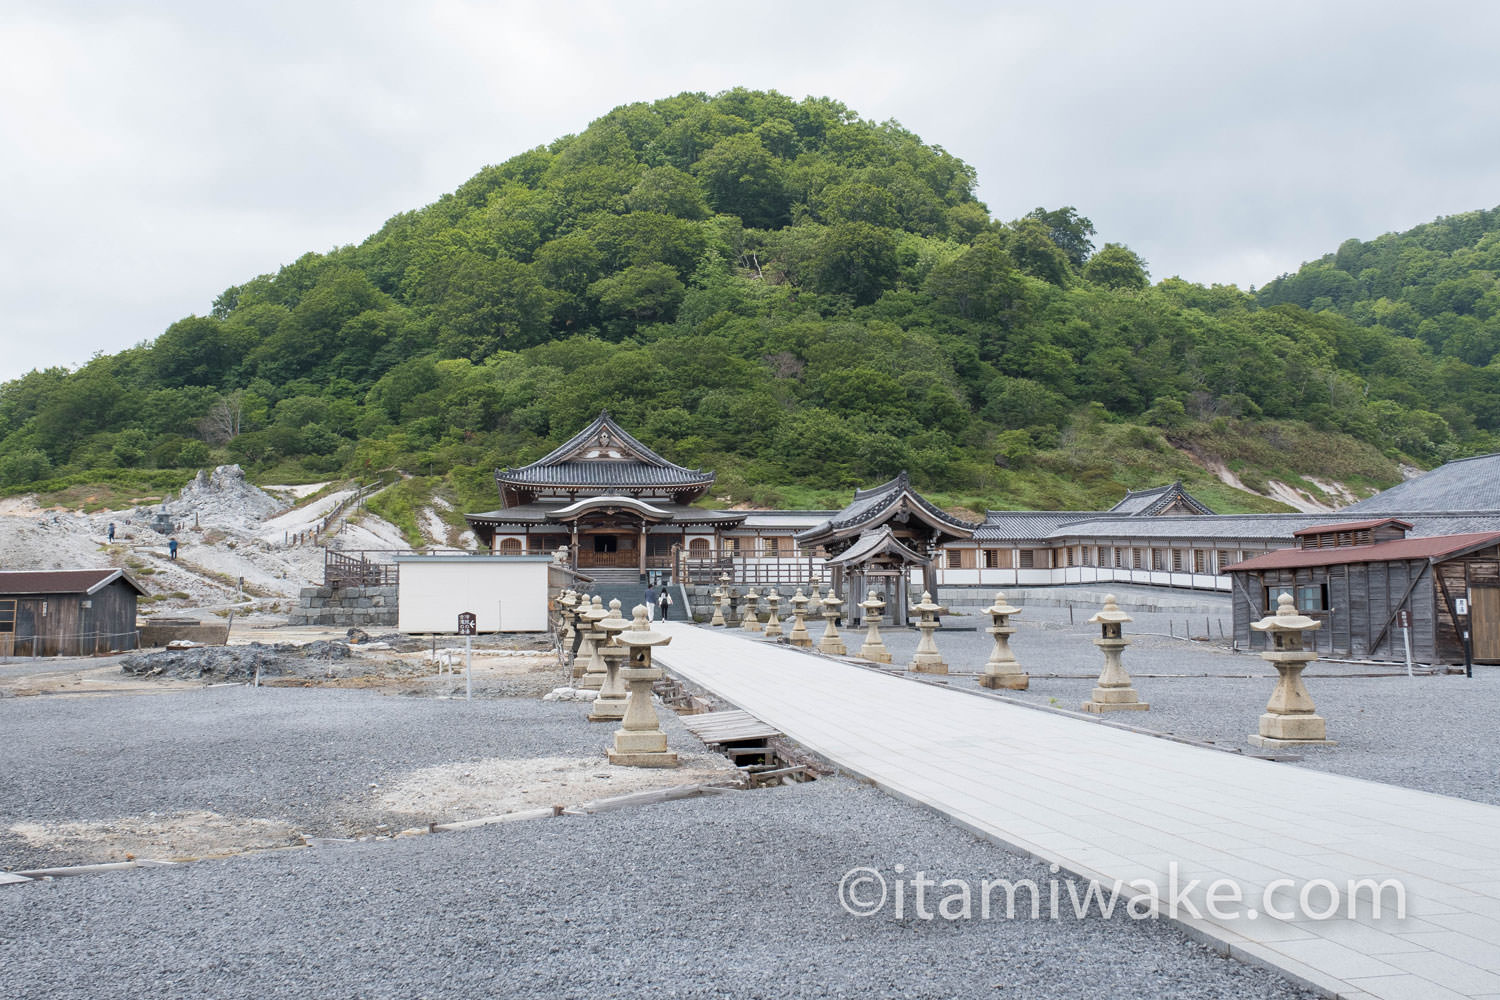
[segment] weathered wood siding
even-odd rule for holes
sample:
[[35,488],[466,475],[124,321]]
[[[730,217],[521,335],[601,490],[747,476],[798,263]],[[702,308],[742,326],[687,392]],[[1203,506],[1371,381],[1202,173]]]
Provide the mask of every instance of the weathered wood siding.
[[[1454,602],[1460,598],[1468,598],[1473,587],[1500,587],[1500,547],[1492,547],[1439,563],[1437,592],[1435,596],[1437,630],[1436,645],[1442,660],[1451,663],[1460,663],[1465,659],[1460,620],[1454,613]],[[1494,623],[1474,622],[1474,628],[1494,627]],[[1495,662],[1495,658],[1489,658],[1484,662]]]
[[135,624],[138,594],[127,582],[116,580],[92,595],[69,594],[13,595],[17,602],[16,626],[10,652],[13,656],[75,656],[137,649],[138,635]]
[[[1281,591],[1296,593],[1297,586],[1327,585],[1329,610],[1322,612],[1298,609],[1325,624],[1309,638],[1309,647],[1330,655],[1398,661],[1405,659],[1404,637],[1396,615],[1402,609],[1410,611],[1412,656],[1423,663],[1462,663],[1464,652],[1460,620],[1455,616],[1454,601],[1468,597],[1474,587],[1500,587],[1500,546],[1493,546],[1432,565],[1422,559],[1233,573],[1234,635],[1242,648],[1265,649],[1265,637],[1248,626],[1265,615]],[[1471,627],[1500,629],[1500,622],[1474,622]]]

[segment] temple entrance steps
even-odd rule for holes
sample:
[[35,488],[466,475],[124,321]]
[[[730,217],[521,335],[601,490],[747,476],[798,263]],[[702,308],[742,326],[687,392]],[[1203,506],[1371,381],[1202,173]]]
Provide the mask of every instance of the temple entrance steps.
[[629,618],[635,605],[643,603],[646,585],[637,569],[597,568],[581,568],[582,573],[594,578],[594,582],[584,587],[589,595],[598,594],[606,608],[612,599],[620,599],[623,616]]

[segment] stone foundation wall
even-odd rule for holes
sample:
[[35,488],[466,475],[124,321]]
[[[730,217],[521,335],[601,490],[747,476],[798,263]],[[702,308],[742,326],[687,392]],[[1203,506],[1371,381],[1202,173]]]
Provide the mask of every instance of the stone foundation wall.
[[342,628],[355,627],[367,628],[371,626],[395,627],[397,623],[397,587],[393,585],[380,586],[331,588],[324,586],[302,588],[299,598],[299,606],[290,613],[288,624],[295,626],[303,625],[326,626]]

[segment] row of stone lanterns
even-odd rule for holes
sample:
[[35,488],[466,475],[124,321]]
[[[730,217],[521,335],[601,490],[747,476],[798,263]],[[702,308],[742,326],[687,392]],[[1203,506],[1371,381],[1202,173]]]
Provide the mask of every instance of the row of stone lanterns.
[[[1271,635],[1272,647],[1259,655],[1278,669],[1278,683],[1250,743],[1263,747],[1337,745],[1326,738],[1326,727],[1302,681],[1302,672],[1317,654],[1304,648],[1303,633],[1318,629],[1321,623],[1299,614],[1289,593],[1279,597],[1277,612],[1250,626]],[[1141,701],[1123,664],[1122,652],[1131,642],[1123,637],[1123,625],[1134,620],[1119,608],[1115,594],[1107,594],[1102,609],[1087,621],[1100,626],[1100,637],[1092,641],[1104,655],[1104,666],[1083,711],[1096,714],[1149,710],[1149,704]],[[989,689],[1027,690],[1029,681],[1009,645],[1009,638],[1016,630],[1009,619],[1022,612],[997,591],[993,605],[983,610],[993,621],[987,629],[995,644],[977,683]],[[836,623],[845,603],[832,590],[819,601],[816,580],[813,599],[804,595],[800,587],[790,600],[795,621],[787,641],[805,649],[814,645],[805,623],[807,605],[821,605],[826,627],[815,648],[831,655],[849,655]],[[923,592],[921,601],[909,608],[922,635],[908,670],[945,675],[950,671],[935,643],[934,634],[948,609],[935,603],[928,592]],[[883,664],[893,662],[879,631],[886,604],[873,589],[858,606],[865,612],[866,635],[858,657]],[[759,597],[751,587],[742,613],[747,631],[761,631],[754,610]],[[718,608],[729,606],[728,574],[721,575],[713,624],[724,624]],[[767,635],[781,634],[775,606],[779,596],[773,588],[766,596],[771,609]]]
[[591,597],[568,590],[558,600],[564,643],[571,643],[573,659],[572,672],[579,688],[598,692],[588,717],[591,722],[620,722],[607,758],[614,764],[643,767],[676,767],[678,756],[670,751],[653,702],[652,685],[663,673],[652,664],[652,648],[669,644],[671,637],[652,631],[645,605],[637,605],[630,620],[622,618],[620,600],[612,600],[606,610],[597,594]]

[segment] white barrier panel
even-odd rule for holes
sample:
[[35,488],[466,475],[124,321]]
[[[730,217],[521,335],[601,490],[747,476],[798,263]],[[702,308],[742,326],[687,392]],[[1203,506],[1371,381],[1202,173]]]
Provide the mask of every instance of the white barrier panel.
[[396,560],[399,567],[398,602],[398,631],[413,633],[458,633],[458,614],[469,611],[476,615],[479,633],[508,632],[543,632],[548,628],[547,604],[548,568],[552,561],[551,556],[510,556],[444,555],[440,556],[399,556]]

